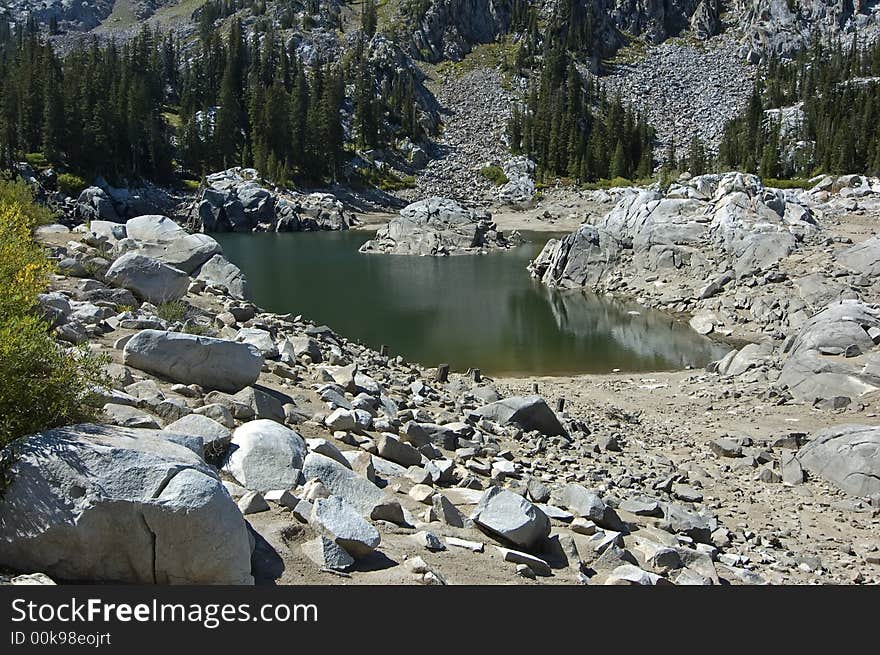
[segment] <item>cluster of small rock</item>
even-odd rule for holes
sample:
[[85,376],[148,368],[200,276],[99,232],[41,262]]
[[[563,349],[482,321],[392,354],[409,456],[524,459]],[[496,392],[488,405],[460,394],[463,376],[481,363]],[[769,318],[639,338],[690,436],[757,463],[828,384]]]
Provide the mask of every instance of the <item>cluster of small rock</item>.
[[447,73],[442,86],[434,89],[443,123],[442,131],[428,148],[430,159],[425,167],[415,173],[415,188],[398,192],[397,196],[409,201],[432,196],[449,197],[459,202],[484,205],[492,204],[497,200],[498,191],[494,183],[480,173],[480,169],[488,163],[506,161],[509,157],[506,142],[506,130],[512,104],[511,94],[503,87],[501,71],[492,69],[478,68],[458,74],[454,72]]

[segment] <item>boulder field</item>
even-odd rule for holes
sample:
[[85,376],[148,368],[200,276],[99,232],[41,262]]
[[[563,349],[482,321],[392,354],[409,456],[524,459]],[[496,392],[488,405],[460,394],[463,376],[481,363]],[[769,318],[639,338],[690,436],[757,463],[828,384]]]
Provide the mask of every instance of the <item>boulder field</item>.
[[[736,349],[708,370],[557,378],[507,379],[427,368],[366,347],[298,316],[265,312],[220,283],[199,279],[206,263],[223,256],[203,234],[194,240],[158,215],[125,224],[96,222],[71,234],[45,233],[60,269],[40,303],[62,345],[84,343],[109,358],[110,386],[97,390],[105,423],[62,427],[22,438],[7,492],[0,501],[0,572],[10,581],[198,583],[537,584],[744,584],[878,581],[877,399],[869,388],[876,309],[870,303],[871,286],[860,287],[860,297],[832,298],[790,333]],[[615,250],[595,250],[604,260],[600,282],[637,255],[649,262],[685,262],[679,271],[706,280],[710,255],[733,270],[721,289],[788,290],[778,302],[792,302],[790,287],[764,279],[807,249],[817,233],[832,231],[817,211],[812,222],[781,204],[777,192],[733,188],[737,220],[724,221],[717,240],[695,237],[712,222],[682,208],[671,222],[682,227],[680,244],[615,237]],[[130,252],[181,272],[189,281],[172,314],[107,273]],[[777,367],[803,355],[848,367],[800,371],[802,383],[789,386]],[[850,402],[816,403],[810,393],[791,391],[816,381],[847,386]],[[824,205],[844,204],[836,219],[848,226],[853,209],[831,188]],[[659,218],[632,205],[636,195],[623,190],[636,226]],[[753,218],[759,234],[784,234],[782,251],[750,236]],[[560,256],[555,271],[595,271],[593,264],[567,269]],[[145,286],[163,269],[142,268]],[[671,268],[646,273],[671,280]],[[755,219],[744,206],[771,213]],[[852,284],[848,273],[832,279]],[[727,298],[723,290],[705,299]]]

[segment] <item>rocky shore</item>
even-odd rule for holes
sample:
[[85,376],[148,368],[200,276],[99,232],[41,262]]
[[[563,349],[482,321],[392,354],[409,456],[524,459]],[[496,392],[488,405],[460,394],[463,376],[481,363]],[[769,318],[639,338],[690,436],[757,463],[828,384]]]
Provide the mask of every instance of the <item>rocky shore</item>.
[[[554,378],[492,379],[478,373],[428,369],[364,346],[298,316],[267,313],[247,301],[243,275],[213,276],[212,261],[231,272],[217,244],[208,235],[187,235],[165,217],[145,215],[120,224],[44,229],[39,235],[60,265],[51,290],[40,299],[60,339],[84,344],[106,356],[114,384],[102,391],[106,424],[65,427],[24,439],[1,508],[0,563],[16,581],[156,582],[438,584],[520,583],[649,584],[879,583],[877,393],[853,395],[851,403],[811,403],[776,385],[778,339],[766,355],[743,349],[712,371]],[[724,298],[775,292],[780,302],[793,300],[792,287],[771,273],[797,264],[821,270],[811,258],[863,263],[868,220],[857,212],[872,201],[871,183],[821,180],[808,195],[767,191],[745,176],[684,181],[664,199],[645,191],[614,191],[621,199],[601,224],[617,236],[616,259],[594,242],[591,257],[545,256],[545,280],[615,280],[618,293],[640,283],[645,304],[653,304],[673,278],[701,282],[717,269],[733,266],[732,279],[696,303],[714,302],[723,317]],[[813,304],[786,349],[863,371],[872,354],[870,286],[812,316]],[[745,335],[745,328],[789,331],[792,310],[764,324],[754,311],[745,323],[715,321],[712,328]],[[652,220],[668,221],[674,243],[648,238]],[[659,265],[658,272],[630,278],[632,259]],[[741,247],[738,230],[770,236],[775,249],[756,239]],[[829,352],[850,339],[862,354],[845,353]],[[670,211],[640,210],[643,203],[675,203]],[[739,277],[736,265],[747,251],[748,273]],[[849,272],[830,279],[849,284],[861,273]],[[591,224],[563,243],[580,243]],[[676,289],[686,312],[697,308]],[[853,235],[851,245],[834,240],[847,231]],[[704,238],[716,219],[725,227]]]
[[768,382],[782,394],[816,406],[837,408],[858,402],[863,395],[880,389],[876,368],[880,339],[875,268],[880,249],[871,233],[880,190],[876,182],[862,176],[824,177],[814,180],[811,190],[784,190],[765,188],[756,177],[732,173],[681,179],[664,193],[649,189],[621,189],[615,206],[603,217],[585,225],[563,239],[550,242],[531,266],[532,273],[546,284],[566,288],[586,286],[598,292],[632,297],[647,305],[691,316],[690,325],[701,334],[715,333],[755,341],[711,367],[718,374],[735,376],[766,365]]

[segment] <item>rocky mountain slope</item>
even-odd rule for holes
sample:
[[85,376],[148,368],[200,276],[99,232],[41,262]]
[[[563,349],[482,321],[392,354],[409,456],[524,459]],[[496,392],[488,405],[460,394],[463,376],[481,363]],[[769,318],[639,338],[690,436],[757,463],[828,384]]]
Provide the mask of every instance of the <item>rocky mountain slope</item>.
[[[604,87],[646,113],[659,135],[654,157],[661,164],[669,145],[676,142],[680,154],[698,135],[710,153],[716,151],[723,126],[746,103],[757,71],[754,65],[769,53],[788,55],[808,44],[812,38],[872,40],[877,34],[880,16],[877,2],[833,0],[773,0],[769,3],[750,0],[675,0],[664,4],[642,0],[595,0],[584,6],[593,13],[594,55],[582,64],[602,75]],[[385,153],[379,163],[397,169],[399,177],[415,177],[415,188],[394,191],[401,200],[412,201],[436,194],[483,205],[497,201],[497,188],[476,172],[485,163],[503,164],[508,153],[504,135],[511,104],[526,82],[506,79],[507,73],[478,58],[464,75],[445,74],[416,89],[428,136],[414,159],[411,144],[402,144],[400,153]],[[424,3],[388,3],[379,14],[379,32],[391,40],[380,56],[386,69],[462,60],[482,44],[496,44],[511,37],[521,5],[511,0],[435,0]],[[59,20],[61,32],[97,30],[106,35],[130,33],[140,20],[178,29],[189,44],[210,4],[185,0],[153,0],[142,3],[97,0],[78,3],[43,2],[35,12],[29,3],[14,2],[5,9],[10,17],[21,20],[30,13],[37,21]],[[322,5],[318,13],[310,16],[304,6],[269,1],[260,15],[247,1],[234,14],[244,20],[245,31],[262,30],[267,21],[282,29],[305,62],[341,60],[351,45],[345,35],[359,24],[359,8],[336,2]],[[549,0],[536,5],[540,21],[545,21],[564,4]],[[222,30],[223,16],[214,25]]]

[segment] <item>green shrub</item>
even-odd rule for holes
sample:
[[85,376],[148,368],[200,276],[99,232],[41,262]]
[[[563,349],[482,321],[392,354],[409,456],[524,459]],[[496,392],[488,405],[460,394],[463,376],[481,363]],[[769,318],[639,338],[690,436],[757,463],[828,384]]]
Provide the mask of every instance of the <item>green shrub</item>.
[[57,181],[58,190],[65,194],[65,195],[74,197],[79,195],[88,185],[84,179],[73,174],[67,173],[58,174]]
[[197,336],[210,336],[210,328],[207,326],[191,320],[184,323],[182,331],[185,333]]
[[485,166],[480,170],[481,175],[497,186],[502,186],[508,183],[509,180],[501,167],[493,165]]
[[[18,192],[16,186],[0,185],[0,373],[0,449],[4,449],[17,438],[53,427],[95,419],[97,412],[92,389],[109,383],[102,369],[106,359],[95,356],[85,347],[75,351],[65,350],[50,336],[48,324],[35,313],[37,295],[47,287],[51,267],[42,248],[33,241],[32,233],[41,214],[32,206],[7,201],[8,197]],[[0,467],[0,492],[4,487],[12,450],[5,450]]]
[[808,179],[800,178],[783,179],[767,178],[763,178],[761,183],[766,187],[781,189],[792,189],[796,188],[801,189],[809,189],[813,186]]
[[159,318],[171,323],[183,321],[186,315],[189,306],[182,300],[174,300],[158,305],[156,313]]
[[34,169],[43,169],[47,168],[51,165],[42,152],[38,152],[36,153],[27,153],[24,157],[25,161]]

